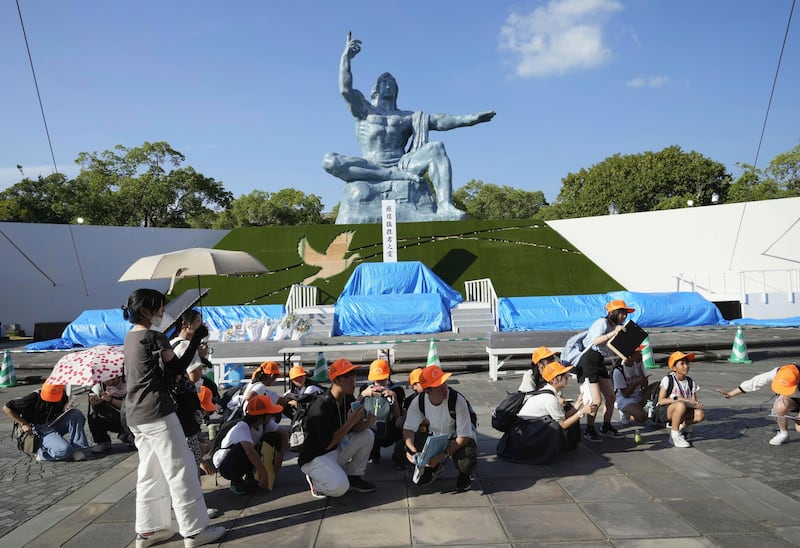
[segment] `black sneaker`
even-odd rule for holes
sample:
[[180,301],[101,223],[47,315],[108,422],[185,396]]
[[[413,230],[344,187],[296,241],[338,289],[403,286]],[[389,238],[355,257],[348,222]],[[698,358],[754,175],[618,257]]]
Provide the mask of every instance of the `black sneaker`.
[[440,463],[435,467],[426,467],[421,476],[419,480],[418,485],[423,486],[431,484],[442,473],[443,469],[443,465]]
[[600,443],[602,440],[593,427],[587,427],[584,433],[584,440],[595,443]]
[[610,425],[603,425],[600,429],[600,434],[608,437],[615,438],[624,438],[624,435],[617,431],[614,427]]
[[470,476],[459,472],[456,483],[456,492],[463,492],[467,491],[471,488],[471,484],[472,480],[471,480]]
[[364,493],[368,493],[376,491],[375,485],[366,481],[362,477],[356,476],[348,476],[349,481],[350,485],[349,490]]

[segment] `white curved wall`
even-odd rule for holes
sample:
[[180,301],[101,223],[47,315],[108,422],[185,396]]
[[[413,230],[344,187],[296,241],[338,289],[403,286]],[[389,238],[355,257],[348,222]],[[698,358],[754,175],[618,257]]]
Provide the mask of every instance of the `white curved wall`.
[[28,335],[32,335],[35,322],[70,322],[85,309],[108,309],[124,304],[133,288],[144,286],[166,291],[170,280],[156,280],[145,282],[116,282],[122,273],[137,259],[144,256],[193,247],[213,247],[227,234],[227,230],[207,230],[15,223],[0,222],[0,288],[0,323],[19,323]]
[[[758,318],[776,318],[800,315],[795,299],[800,281],[800,198],[784,199],[637,213],[552,221],[547,223],[629,291],[664,292],[680,290],[696,290],[711,300],[739,300],[743,302],[743,316]],[[679,287],[678,276],[684,280]]]

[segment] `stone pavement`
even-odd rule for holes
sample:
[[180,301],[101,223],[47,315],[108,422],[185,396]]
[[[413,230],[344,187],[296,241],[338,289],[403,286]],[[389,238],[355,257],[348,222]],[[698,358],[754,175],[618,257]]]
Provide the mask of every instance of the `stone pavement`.
[[[479,464],[471,492],[454,494],[455,471],[451,465],[433,485],[423,489],[409,484],[402,472],[393,471],[387,448],[382,462],[368,467],[367,478],[379,487],[374,494],[348,494],[338,499],[313,500],[294,457],[286,461],[272,493],[259,493],[243,497],[231,494],[224,479],[204,478],[207,503],[224,511],[214,522],[230,528],[221,545],[233,546],[264,542],[279,546],[406,546],[425,545],[482,546],[800,546],[800,469],[796,455],[800,434],[791,432],[789,443],[774,448],[766,443],[774,432],[774,423],[768,416],[771,397],[767,389],[725,401],[713,388],[733,388],[742,380],[767,369],[800,358],[800,346],[794,356],[759,349],[759,360],[752,365],[733,365],[723,361],[698,361],[689,372],[701,388],[699,397],[707,406],[707,421],[695,428],[694,448],[677,450],[667,445],[665,429],[645,429],[641,446],[633,443],[630,426],[625,439],[582,445],[552,466],[532,466],[506,463],[495,458],[495,445],[500,434],[490,427],[490,410],[520,379],[510,374],[493,383],[488,380],[486,371],[455,373],[451,385],[466,394],[479,415]],[[0,421],[0,479],[4,496],[0,502],[0,546],[132,546],[136,465],[136,454],[121,451],[79,463],[35,463],[11,447],[9,420]],[[20,386],[0,392],[3,402],[33,388]],[[695,341],[683,340],[685,351],[701,347]],[[182,546],[179,535],[163,546]],[[666,369],[650,370],[656,380]],[[571,383],[566,392],[575,395],[578,389]],[[755,340],[747,338],[748,346],[759,347]]]

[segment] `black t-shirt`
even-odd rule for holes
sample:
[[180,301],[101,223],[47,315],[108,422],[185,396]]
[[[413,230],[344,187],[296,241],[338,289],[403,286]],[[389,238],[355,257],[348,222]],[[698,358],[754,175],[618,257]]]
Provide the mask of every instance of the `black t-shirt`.
[[306,437],[298,457],[298,465],[301,466],[311,461],[315,458],[336,448],[327,449],[335,432],[340,429],[347,418],[350,407],[355,400],[354,395],[345,395],[342,404],[338,405],[334,397],[328,391],[315,399],[308,412]]
[[48,424],[60,416],[63,412],[68,399],[66,394],[63,395],[61,401],[53,403],[42,400],[38,390],[27,395],[12,400],[7,403],[7,407],[14,411],[23,418],[30,424],[39,426]]

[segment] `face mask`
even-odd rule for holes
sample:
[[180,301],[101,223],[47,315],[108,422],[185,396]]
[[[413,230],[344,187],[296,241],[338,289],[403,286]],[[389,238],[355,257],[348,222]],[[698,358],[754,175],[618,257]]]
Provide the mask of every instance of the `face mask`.
[[160,327],[162,321],[162,317],[153,315],[151,319],[151,327],[156,329]]

